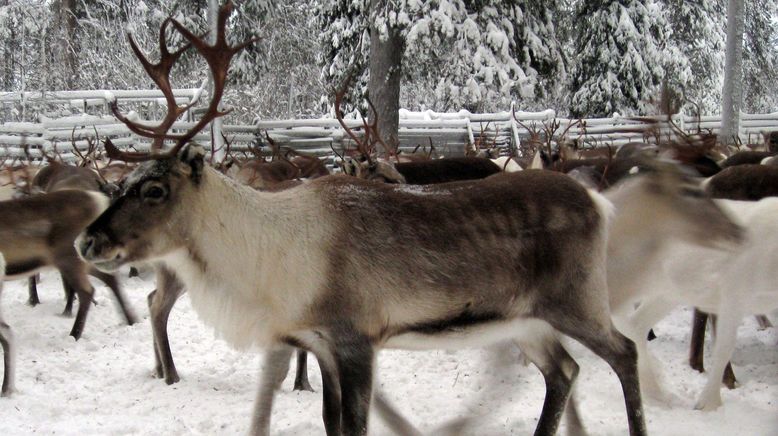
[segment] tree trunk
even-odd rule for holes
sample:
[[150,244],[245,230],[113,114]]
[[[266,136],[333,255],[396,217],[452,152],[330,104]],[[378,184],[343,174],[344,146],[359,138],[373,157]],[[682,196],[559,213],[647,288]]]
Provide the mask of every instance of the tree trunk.
[[743,83],[743,44],[744,22],[744,0],[728,0],[727,19],[727,35],[725,69],[724,82],[722,92],[722,124],[718,139],[720,143],[729,144],[735,143],[739,132],[740,112],[742,105]]
[[[226,151],[224,148],[224,138],[222,135],[223,117],[218,117],[210,123],[211,133],[211,144],[214,155],[213,157],[215,162],[220,162],[224,160],[226,156]],[[209,44],[216,44],[218,24],[218,15],[220,7],[219,0],[208,0],[208,10],[207,14],[209,33]],[[212,76],[209,76],[209,88],[212,97],[214,91],[214,81]],[[220,102],[218,110],[222,110],[222,105]]]
[[76,85],[77,71],[76,67],[77,63],[75,52],[76,32],[76,18],[75,14],[76,0],[59,0],[58,17],[60,25],[59,52],[59,56],[62,68],[64,87],[70,90],[74,89]]
[[[381,33],[375,26],[375,20],[371,18],[370,35],[369,74],[368,93],[377,113],[369,113],[369,120],[377,119],[377,129],[381,139],[389,146],[395,148],[399,143],[399,100],[400,96],[401,64],[404,47],[404,40],[399,31],[389,28],[386,35],[382,37]],[[374,17],[375,11],[384,10],[386,0],[371,0],[370,9]],[[377,150],[382,153],[386,150]]]

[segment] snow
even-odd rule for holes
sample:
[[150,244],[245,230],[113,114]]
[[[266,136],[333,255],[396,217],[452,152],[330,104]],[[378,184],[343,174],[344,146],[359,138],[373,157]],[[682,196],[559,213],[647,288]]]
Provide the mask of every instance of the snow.
[[[0,399],[0,435],[55,433],[68,435],[117,434],[244,434],[249,426],[261,353],[233,351],[198,320],[185,294],[171,313],[169,328],[173,353],[182,381],[169,387],[153,376],[153,358],[146,296],[154,287],[153,278],[124,280],[126,293],[142,322],[132,326],[123,325],[108,289],[95,281],[97,306],[92,307],[82,340],[75,342],[68,334],[73,320],[58,315],[64,306],[61,283],[56,273],[44,273],[39,290],[43,304],[33,309],[26,305],[26,281],[8,282],[4,289],[2,307],[6,320],[15,331],[18,347],[17,391],[12,397]],[[432,432],[452,419],[468,416],[481,417],[468,435],[531,435],[540,412],[544,391],[543,380],[536,368],[522,366],[519,352],[507,345],[503,350],[429,351],[422,352],[382,351],[378,360],[379,384],[394,404],[422,430]],[[746,319],[740,329],[733,366],[741,384],[735,391],[723,390],[724,406],[715,412],[693,411],[693,405],[706,379],[686,365],[691,310],[679,309],[655,327],[658,338],[650,344],[679,403],[671,406],[647,402],[645,414],[650,435],[778,435],[778,328],[758,332],[754,318]],[[568,348],[581,366],[577,395],[587,429],[591,435],[624,435],[628,430],[619,382],[604,362],[571,340]],[[292,374],[285,382],[274,407],[272,435],[324,434],[321,418],[321,381],[314,358],[310,360],[309,376],[316,393],[291,391]],[[377,417],[371,420],[371,434],[390,434]]]

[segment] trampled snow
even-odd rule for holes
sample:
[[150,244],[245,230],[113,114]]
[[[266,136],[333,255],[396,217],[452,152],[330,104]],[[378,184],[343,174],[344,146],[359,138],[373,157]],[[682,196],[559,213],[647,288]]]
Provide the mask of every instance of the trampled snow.
[[[67,335],[74,320],[59,315],[64,306],[61,284],[57,273],[45,273],[39,290],[43,305],[33,308],[26,305],[27,292],[25,280],[6,283],[1,304],[5,319],[14,329],[18,345],[17,391],[11,398],[0,398],[0,434],[124,435],[245,434],[249,425],[261,362],[261,352],[243,353],[233,351],[198,320],[185,294],[172,311],[169,328],[171,345],[182,382],[169,386],[152,376],[154,365],[146,296],[154,287],[154,279],[124,279],[126,293],[142,321],[134,326],[124,326],[108,289],[95,281],[97,305],[92,308],[82,339],[77,342]],[[435,434],[434,430],[454,418],[470,416],[481,417],[468,433],[475,435],[532,435],[541,409],[544,392],[543,380],[537,368],[522,365],[519,351],[507,344],[500,352],[496,349],[422,352],[382,351],[378,359],[378,383],[395,405],[422,430]],[[746,319],[740,329],[733,364],[741,385],[734,391],[722,390],[724,406],[713,412],[699,412],[692,407],[707,377],[687,367],[691,310],[680,309],[656,326],[657,339],[649,344],[662,366],[671,391],[678,395],[678,404],[666,405],[646,400],[645,411],[649,435],[778,435],[778,328],[758,332],[754,318]],[[568,347],[581,368],[576,391],[585,424],[590,435],[623,435],[628,433],[622,394],[616,377],[603,361],[571,340]],[[273,415],[272,435],[324,435],[321,417],[321,379],[314,359],[310,359],[309,375],[316,393],[292,391],[292,372],[277,397]],[[390,435],[377,416],[371,417],[370,434]]]

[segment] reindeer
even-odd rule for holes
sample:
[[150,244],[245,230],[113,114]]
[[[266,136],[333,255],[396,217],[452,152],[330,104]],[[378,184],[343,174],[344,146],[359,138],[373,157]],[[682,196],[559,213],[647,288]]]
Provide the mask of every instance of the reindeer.
[[[754,202],[716,200],[747,231],[743,247],[728,251],[712,251],[680,244],[668,251],[661,273],[657,280],[661,282],[632,292],[641,293],[641,304],[637,311],[630,316],[629,328],[624,331],[632,337],[639,336],[644,327],[659,320],[678,304],[692,305],[705,312],[717,314],[716,339],[714,347],[713,368],[709,371],[708,380],[697,402],[697,408],[708,410],[714,409],[721,404],[720,387],[723,373],[734,349],[737,327],[744,315],[764,312],[778,307],[778,295],[775,288],[776,259],[772,248],[776,242],[774,237],[778,232],[772,217],[778,212],[778,199],[767,198]],[[653,369],[649,357],[641,355],[641,373],[651,377]]]
[[[217,110],[230,58],[242,47],[228,47],[224,33],[231,6],[228,2],[220,11],[215,45],[208,45],[174,20],[166,19],[205,57],[214,74],[214,96],[201,121],[183,134],[161,134],[163,124],[144,130],[144,135],[176,141],[170,151],[145,154],[121,152],[107,140],[105,146],[110,157],[144,162],[129,176],[122,195],[78,238],[78,251],[87,261],[104,270],[113,270],[129,263],[156,259],[174,270],[190,294],[194,309],[234,347],[269,347],[270,360],[289,344],[313,352],[324,365],[324,421],[328,434],[361,435],[366,434],[375,354],[379,348],[428,348],[482,345],[509,338],[518,340],[547,379],[547,393],[536,433],[554,434],[578,369],[555,335],[559,331],[580,341],[610,363],[622,384],[631,435],[646,435],[634,345],[613,327],[608,311],[604,266],[609,202],[563,175],[539,171],[505,174],[478,182],[462,182],[426,195],[406,188],[337,176],[320,178],[285,191],[268,193],[242,186],[204,164],[204,149],[189,143],[198,130],[221,113]],[[495,265],[487,253],[506,252],[505,262]],[[486,281],[478,271],[493,271]],[[293,264],[296,274],[287,274]]]
[[290,181],[302,179],[311,179],[331,174],[323,162],[315,156],[308,156],[288,148],[284,153],[267,132],[266,137],[272,150],[272,158],[270,162],[267,161],[258,147],[253,147],[249,150],[256,156],[252,159],[242,161],[232,158],[229,165],[225,169],[224,173],[244,184],[260,190],[284,189],[286,186],[293,185]]
[[[363,120],[364,134],[361,139],[344,121],[340,109],[342,99],[347,91],[351,79],[350,75],[336,94],[335,103],[336,117],[345,131],[357,146],[357,159],[347,158],[337,153],[343,163],[343,173],[363,179],[398,184],[425,185],[456,181],[481,179],[501,172],[502,168],[488,158],[476,157],[460,157],[393,163],[389,160],[377,159],[376,154],[377,144],[381,144],[384,150],[391,149],[379,138],[376,127],[377,118],[370,124]],[[369,105],[374,114],[376,113],[369,99]]]
[[[734,200],[757,201],[767,197],[773,197],[778,196],[778,168],[770,166],[749,164],[729,164],[719,173],[705,180],[703,186],[707,193],[714,198]],[[692,324],[693,326],[690,349],[689,361],[691,368],[704,373],[703,356],[704,336],[708,315],[695,308]],[[730,390],[735,388],[736,378],[729,362],[724,371],[723,382]],[[767,328],[771,326],[769,319],[763,315],[758,315],[757,320],[761,328]],[[715,325],[715,316],[712,320]]]
[[[606,265],[608,287],[613,294],[611,301],[612,306],[622,310],[629,304],[621,298],[634,287],[639,286],[653,274],[660,265],[668,247],[680,240],[690,244],[707,247],[733,245],[741,241],[743,229],[732,221],[702,190],[694,179],[688,176],[678,164],[650,159],[645,162],[643,171],[636,176],[622,181],[604,192],[605,197],[613,204],[615,212],[610,224]],[[387,402],[383,393],[375,392],[378,413],[397,434],[421,434]],[[568,427],[583,430],[577,404],[571,399],[568,405]],[[284,367],[278,370],[276,382],[280,386],[285,371]],[[435,188],[450,189],[445,185],[427,187],[424,191],[429,194]],[[648,380],[649,391],[653,388],[653,380]],[[263,416],[262,421],[268,423],[269,417]],[[260,394],[266,399],[270,396]]]
[[[41,194],[0,202],[0,249],[5,259],[4,280],[28,277],[44,268],[58,268],[66,287],[74,289],[79,299],[79,308],[70,335],[77,340],[81,337],[94,291],[86,276],[90,266],[78,257],[74,245],[75,237],[108,207],[109,199],[104,195],[96,192],[75,190],[62,190],[56,192]],[[8,395],[12,389],[14,368],[13,342],[8,325],[0,323],[0,333],[5,353],[5,377],[3,394]]]
[[763,151],[756,151],[747,150],[743,151],[739,151],[733,154],[720,163],[720,168],[725,169],[729,167],[747,164],[760,164],[764,159],[775,156],[775,152]]
[[[56,161],[51,161],[48,165],[42,168],[31,181],[31,188],[33,192],[48,193],[65,190],[82,190],[102,193],[109,196],[117,191],[117,187],[103,179],[96,171],[84,166],[67,165]],[[88,268],[88,274],[97,278],[107,285],[114,294],[128,325],[134,324],[137,320],[121,290],[119,282],[116,275],[103,272],[93,268]],[[63,278],[67,299],[63,314],[71,316],[75,291]],[[29,277],[29,303],[34,306],[40,303],[34,277]]]

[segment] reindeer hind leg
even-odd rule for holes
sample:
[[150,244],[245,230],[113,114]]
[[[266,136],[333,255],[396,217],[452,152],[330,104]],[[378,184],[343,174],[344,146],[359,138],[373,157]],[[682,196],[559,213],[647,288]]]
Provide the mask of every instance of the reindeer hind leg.
[[137,318],[133,312],[120,286],[116,275],[100,271],[90,266],[89,274],[99,279],[110,288],[114,295],[121,311],[128,325],[132,325],[137,322]]
[[33,307],[39,305],[40,301],[37,289],[37,284],[39,276],[40,275],[36,274],[28,278],[28,293],[29,295],[28,300],[28,304]]
[[304,350],[298,349],[296,355],[296,374],[293,389],[299,391],[306,391],[315,392],[311,386],[308,378],[307,363],[307,352]]
[[[545,381],[546,391],[543,408],[535,431],[536,435],[556,434],[562,416],[564,412],[572,391],[572,387],[579,371],[579,366],[563,347],[554,331],[547,324],[537,331],[530,337],[517,338],[515,342],[521,348],[522,352],[542,373]],[[583,426],[578,418],[577,410],[573,413],[568,415],[568,422],[579,431],[583,431]],[[578,407],[573,402],[570,407]]]

